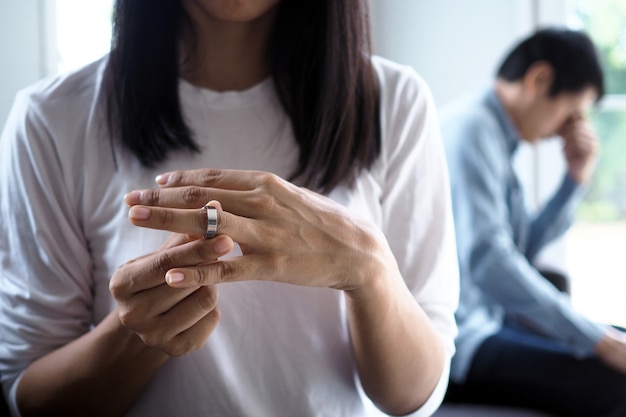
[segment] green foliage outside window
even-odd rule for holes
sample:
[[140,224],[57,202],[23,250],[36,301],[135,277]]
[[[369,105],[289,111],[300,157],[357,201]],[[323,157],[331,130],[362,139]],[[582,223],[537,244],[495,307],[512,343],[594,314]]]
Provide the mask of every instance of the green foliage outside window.
[[[601,140],[600,159],[589,193],[579,212],[579,219],[586,221],[609,221],[626,220],[626,103],[623,109],[602,110],[602,106],[591,113],[591,120]],[[626,0],[576,0],[575,16],[579,25],[591,36],[598,50],[606,76],[606,91],[608,95],[626,95]]]

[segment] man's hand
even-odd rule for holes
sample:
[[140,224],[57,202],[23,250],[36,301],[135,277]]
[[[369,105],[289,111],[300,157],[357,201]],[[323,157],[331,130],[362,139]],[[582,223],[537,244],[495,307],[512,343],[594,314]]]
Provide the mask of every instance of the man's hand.
[[567,122],[557,133],[563,138],[564,144],[564,155],[568,165],[568,171],[573,180],[580,184],[584,184],[588,182],[592,175],[596,165],[599,148],[599,141],[595,131],[588,121],[582,118]]
[[626,334],[617,330],[610,328],[605,335],[596,346],[595,351],[599,358],[608,366],[626,375]]

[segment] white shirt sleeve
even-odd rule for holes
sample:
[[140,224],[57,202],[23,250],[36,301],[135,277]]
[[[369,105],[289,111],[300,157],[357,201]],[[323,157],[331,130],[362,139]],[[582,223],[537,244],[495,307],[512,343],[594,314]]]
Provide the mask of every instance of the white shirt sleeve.
[[454,341],[457,331],[454,316],[459,296],[459,276],[448,174],[440,131],[433,100],[429,89],[425,82],[411,70],[405,67],[388,85],[382,85],[381,103],[382,113],[382,135],[387,144],[383,148],[383,162],[386,166],[386,177],[382,200],[384,217],[383,228],[407,285],[436,328],[446,349],[446,364],[437,387],[425,405],[411,416],[426,416],[432,414],[441,403],[448,381],[450,360],[455,350]]
[[21,374],[32,361],[75,339],[88,331],[92,323],[91,257],[74,201],[67,175],[68,170],[60,162],[57,139],[50,130],[40,111],[44,91],[38,95],[22,92],[18,96],[0,139],[0,236],[0,317],[0,372],[4,391],[14,415],[18,415],[15,403],[15,386]]

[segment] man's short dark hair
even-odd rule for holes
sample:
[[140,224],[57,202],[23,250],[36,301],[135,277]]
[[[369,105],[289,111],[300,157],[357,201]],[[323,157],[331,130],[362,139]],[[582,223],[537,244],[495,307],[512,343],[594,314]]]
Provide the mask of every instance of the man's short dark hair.
[[554,69],[554,79],[549,93],[552,98],[561,93],[577,93],[589,87],[593,87],[597,91],[597,101],[604,95],[604,76],[597,52],[590,38],[584,32],[558,28],[548,28],[539,30],[513,48],[500,67],[497,74],[498,78],[508,81],[518,81],[522,79],[530,67],[535,63],[541,61],[548,63]]

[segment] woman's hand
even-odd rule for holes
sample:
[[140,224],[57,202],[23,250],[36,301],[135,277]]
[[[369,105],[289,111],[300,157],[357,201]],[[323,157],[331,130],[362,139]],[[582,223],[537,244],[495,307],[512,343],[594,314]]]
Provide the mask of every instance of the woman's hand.
[[217,288],[213,286],[190,286],[186,288],[171,288],[165,282],[165,275],[168,270],[177,267],[195,265],[214,260],[230,251],[233,247],[233,242],[227,235],[210,240],[199,240],[182,234],[173,234],[160,249],[153,253],[131,261],[119,267],[110,281],[110,289],[118,304],[120,321],[126,327],[134,330],[146,345],[157,348],[171,356],[178,356],[188,353],[201,347],[216,327],[219,319],[219,310],[217,306]]
[[208,200],[218,200],[223,208],[218,214],[216,240],[228,235],[241,246],[243,256],[213,262],[209,259],[169,270],[165,276],[169,285],[175,288],[196,288],[226,281],[269,280],[299,285],[335,288],[345,292],[352,348],[364,390],[380,409],[390,414],[408,414],[426,401],[441,376],[445,355],[441,341],[430,320],[406,286],[385,237],[379,229],[370,223],[356,219],[349,211],[326,197],[295,186],[271,174],[260,172],[204,169],[192,171],[175,171],[156,178],[161,188],[130,192],[125,201],[132,206],[128,215],[135,225],[187,234],[200,238],[205,234],[208,222],[206,210],[202,208]]
[[201,237],[207,228],[207,216],[203,206],[208,200],[218,200],[225,211],[218,211],[218,235],[228,235],[241,246],[243,256],[209,263],[210,259],[187,265],[174,265],[167,274],[168,283],[175,287],[193,287],[216,284],[224,281],[269,280],[308,286],[327,287],[355,292],[373,277],[383,277],[397,266],[382,234],[374,225],[356,219],[338,204],[327,198],[287,182],[272,174],[262,172],[203,169],[168,173],[156,178],[161,188],[131,192],[127,195],[126,202],[132,206],[128,215],[135,225],[193,235]]

